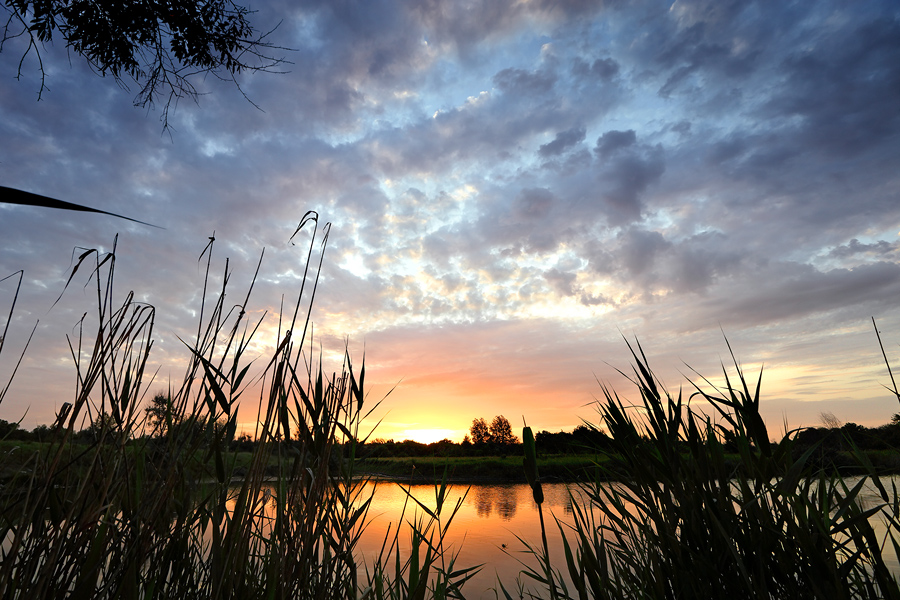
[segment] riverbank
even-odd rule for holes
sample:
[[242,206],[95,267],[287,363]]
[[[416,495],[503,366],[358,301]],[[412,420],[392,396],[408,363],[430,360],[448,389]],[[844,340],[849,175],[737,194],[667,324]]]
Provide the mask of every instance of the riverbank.
[[[460,484],[526,483],[521,456],[511,454],[504,456],[440,457],[383,457],[357,459],[353,473],[359,477],[417,484],[429,484],[442,479],[446,470],[448,482]],[[541,480],[548,483],[568,483],[610,479],[611,468],[619,460],[617,456],[600,453],[590,454],[551,454],[537,457]],[[27,472],[34,456],[50,448],[48,443],[0,441],[0,457],[7,474]],[[866,468],[856,462],[850,452],[821,452],[810,457],[844,476],[866,474]],[[888,475],[900,474],[900,452],[893,450],[867,450],[864,454],[878,473]],[[241,477],[251,468],[253,452],[238,451],[230,454],[235,476]],[[203,465],[202,452],[194,458],[193,472],[212,474],[215,465]],[[277,459],[273,456],[266,470],[266,477],[277,478]],[[740,457],[736,454],[726,454],[724,459],[736,469],[740,468]],[[77,447],[70,449],[70,459],[75,461],[78,454]]]
[[[358,473],[399,482],[426,483],[441,480],[446,469],[448,481],[454,483],[526,483],[521,455],[466,457],[400,457],[363,459],[358,462],[356,468]],[[571,482],[588,480],[596,477],[598,464],[607,463],[610,459],[604,454],[586,455],[552,455],[540,458],[540,475],[542,480],[548,482]]]
[[[440,481],[446,468],[448,481],[452,483],[526,483],[521,456],[488,456],[481,457],[405,457],[366,459],[358,461],[355,471],[360,475],[400,482],[420,484]],[[538,469],[542,481],[550,483],[569,483],[611,479],[610,473],[616,471],[613,464],[620,460],[617,456],[604,454],[578,455],[550,455],[538,457]],[[826,452],[811,455],[811,462],[819,462],[826,471],[832,471],[844,476],[854,476],[868,473],[866,466],[858,463],[850,452]],[[900,475],[900,451],[892,450],[871,450],[862,452],[877,473],[884,475]],[[740,455],[727,453],[724,458],[736,475],[741,466]]]
[[[431,483],[441,480],[446,469],[448,482],[457,483],[524,483],[525,479],[522,464],[522,457],[518,455],[501,456],[455,457],[399,457],[358,459],[354,466],[354,475],[364,477],[409,483]],[[603,454],[582,454],[578,455],[552,455],[541,457],[539,467],[542,480],[548,482],[572,482],[592,479],[596,476],[597,465],[606,463],[611,459]],[[48,451],[50,447],[49,443],[27,442],[15,442],[0,439],[0,462],[7,473],[7,477],[0,476],[0,481],[15,473],[29,472],[35,456]],[[235,476],[241,477],[252,467],[252,452],[234,452],[230,454]],[[211,475],[214,471],[214,464],[203,465],[203,453],[198,452],[193,461],[190,471],[201,477]],[[266,478],[277,477],[278,471],[277,458],[273,456],[265,470]],[[77,445],[69,451],[69,459],[78,462]]]

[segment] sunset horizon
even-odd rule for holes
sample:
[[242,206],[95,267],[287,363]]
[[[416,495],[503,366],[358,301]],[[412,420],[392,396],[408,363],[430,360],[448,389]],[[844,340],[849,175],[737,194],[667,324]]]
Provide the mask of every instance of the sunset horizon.
[[[823,415],[866,426],[884,425],[900,410],[872,323],[876,322],[892,367],[900,363],[900,11],[888,1],[792,4],[645,1],[623,5],[585,2],[409,3],[389,1],[351,7],[324,2],[258,4],[252,18],[285,60],[278,72],[244,72],[232,80],[196,79],[198,101],[134,108],[134,94],[68,52],[62,40],[40,46],[46,89],[35,53],[24,38],[9,39],[0,55],[0,184],[151,223],[156,228],[107,216],[0,203],[0,331],[8,328],[0,356],[0,387],[17,371],[0,405],[0,418],[28,429],[51,422],[77,386],[70,341],[95,326],[97,295],[86,265],[66,284],[84,249],[116,250],[114,297],[120,303],[128,292],[157,311],[143,401],[180,385],[203,307],[213,306],[228,268],[227,309],[241,305],[259,267],[246,310],[247,323],[262,321],[246,354],[260,374],[283,335],[303,283],[312,228],[296,229],[308,210],[318,213],[318,227],[299,311],[303,319],[322,257],[306,345],[322,355],[324,373],[340,372],[344,357],[366,368],[367,410],[382,402],[362,424],[372,439],[461,442],[474,419],[504,415],[520,435],[523,420],[536,431],[556,432],[599,420],[594,404],[605,385],[634,400],[628,344],[639,343],[669,390],[690,396],[693,384],[724,384],[723,367],[734,376],[731,352],[752,382],[762,373],[761,413],[773,437],[795,427],[821,426]],[[240,399],[239,430],[253,433],[259,398],[251,385]]]

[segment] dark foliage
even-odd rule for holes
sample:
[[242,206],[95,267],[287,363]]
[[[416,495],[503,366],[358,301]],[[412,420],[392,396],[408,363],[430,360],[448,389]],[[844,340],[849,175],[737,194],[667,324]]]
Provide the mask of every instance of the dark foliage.
[[[547,545],[527,545],[538,566],[528,565],[523,575],[540,587],[518,595],[533,598],[675,599],[682,598],[805,598],[823,600],[842,598],[898,598],[900,588],[886,561],[900,546],[897,541],[899,497],[896,486],[889,489],[852,441],[866,438],[870,431],[853,424],[823,434],[830,440],[844,439],[847,457],[864,470],[864,476],[855,480],[822,470],[810,457],[815,445],[800,453],[797,431],[786,432],[778,442],[773,442],[760,414],[760,379],[747,379],[734,358],[735,376],[723,371],[724,385],[716,386],[704,378],[712,391],[695,387],[692,395],[670,394],[652,371],[640,344],[629,345],[635,363],[631,377],[640,398],[628,401],[606,386],[598,406],[602,424],[610,436],[610,453],[618,459],[598,463],[598,478],[582,485],[572,497],[574,524],[556,523],[563,538],[564,555],[552,565]],[[701,400],[717,412],[715,419],[690,407],[691,400]],[[872,523],[882,522],[887,533],[876,533]],[[531,460],[526,454],[526,475]]]
[[487,444],[490,440],[490,431],[486,421],[482,418],[477,418],[473,420],[470,430],[471,440],[473,444],[478,445]]
[[60,200],[26,191],[4,186],[0,186],[0,203],[29,206],[35,206],[46,208],[84,212],[107,215],[146,225],[152,227],[158,227],[158,226],[122,215],[89,207],[75,203]]
[[609,448],[610,442],[609,437],[602,431],[593,426],[585,425],[580,425],[571,432],[560,431],[555,433],[540,431],[535,435],[537,450],[542,454],[588,454],[603,451]]
[[502,415],[498,415],[492,420],[490,427],[490,442],[494,444],[503,446],[518,443],[518,437],[514,435],[511,425],[507,419]]
[[267,54],[274,47],[266,41],[267,34],[255,30],[249,19],[252,11],[229,0],[210,0],[204,3],[185,0],[158,0],[114,2],[97,2],[93,0],[3,0],[9,14],[0,44],[22,36],[29,42],[19,64],[20,70],[26,56],[33,51],[38,59],[42,80],[39,98],[45,87],[41,46],[53,40],[55,35],[62,37],[68,49],[81,56],[102,76],[109,74],[123,84],[126,76],[142,87],[134,100],[136,105],[145,106],[167,96],[164,122],[171,101],[186,96],[196,99],[198,93],[190,81],[191,76],[206,74],[233,79],[236,74],[248,70],[269,70],[283,61]]

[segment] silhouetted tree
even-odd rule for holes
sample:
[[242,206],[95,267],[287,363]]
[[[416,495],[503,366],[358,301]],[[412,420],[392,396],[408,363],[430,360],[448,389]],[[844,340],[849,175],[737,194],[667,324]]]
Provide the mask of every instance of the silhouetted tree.
[[172,402],[168,395],[161,393],[156,393],[150,402],[150,405],[145,408],[145,412],[151,435],[161,437],[165,436],[169,429],[178,425],[180,420],[174,413]]
[[246,452],[252,452],[254,448],[255,443],[249,433],[242,433],[235,439],[230,444],[231,449],[235,451]]
[[113,415],[106,412],[99,412],[87,426],[79,431],[75,435],[75,439],[83,443],[92,443],[104,440],[111,443],[114,432],[118,431],[118,425]]
[[33,429],[31,433],[35,441],[41,442],[45,442],[50,441],[53,431],[48,425],[42,424],[37,426]]
[[434,456],[448,457],[458,455],[457,450],[458,446],[450,440],[446,438],[444,439],[428,444],[428,448]]
[[572,442],[575,447],[575,452],[591,452],[604,449],[609,446],[609,437],[602,431],[593,426],[583,424],[576,427],[572,433]]
[[561,431],[554,433],[543,430],[535,434],[535,439],[537,450],[542,454],[560,454],[571,451],[570,447],[572,436],[570,432]]
[[473,420],[472,425],[470,428],[471,440],[474,445],[479,445],[488,443],[491,439],[490,430],[486,422],[483,418],[478,418]]
[[42,45],[52,41],[55,33],[66,42],[67,49],[83,57],[97,73],[103,76],[110,74],[126,88],[124,78],[130,78],[141,87],[134,101],[135,105],[144,106],[154,103],[160,96],[167,97],[162,120],[167,123],[168,108],[174,100],[184,97],[197,98],[198,93],[189,79],[193,76],[211,74],[222,79],[229,78],[236,82],[235,75],[243,71],[269,70],[284,60],[267,55],[274,47],[265,40],[269,34],[256,31],[248,19],[252,11],[229,0],[126,0],[119,2],[99,2],[95,0],[4,0],[4,7],[9,12],[0,46],[12,39],[21,37],[28,43],[19,62],[20,70],[26,56],[34,51],[41,74],[39,97],[45,88],[46,71],[41,54]]
[[506,445],[518,443],[518,437],[514,435],[512,428],[508,420],[504,416],[500,415],[494,418],[490,426],[490,441],[495,444]]
[[0,439],[3,439],[9,436],[18,430],[18,422],[9,422],[3,419],[0,419]]

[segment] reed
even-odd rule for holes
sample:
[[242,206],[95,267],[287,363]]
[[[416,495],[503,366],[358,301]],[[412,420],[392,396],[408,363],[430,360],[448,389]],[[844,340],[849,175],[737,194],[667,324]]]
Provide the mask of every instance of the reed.
[[[357,474],[358,453],[369,435],[360,428],[373,409],[366,396],[364,360],[357,365],[346,351],[340,369],[329,374],[311,342],[310,318],[329,229],[308,212],[292,237],[310,235],[303,284],[279,322],[274,348],[256,369],[247,354],[263,322],[247,320],[255,275],[240,303],[229,309],[224,300],[231,276],[227,261],[214,302],[206,303],[215,239],[204,250],[206,269],[196,337],[188,344],[184,378],[169,391],[151,427],[144,407],[152,377],[147,373],[157,312],[128,294],[117,303],[113,293],[116,252],[83,251],[68,280],[87,270],[96,298],[96,315],[82,320],[69,345],[77,380],[72,400],[61,406],[49,440],[25,458],[0,455],[0,598],[358,598],[385,600],[464,597],[464,585],[480,567],[461,566],[444,540],[464,499],[448,504],[448,471],[434,485],[434,508],[409,494],[401,523],[387,530],[379,556],[369,565],[355,550],[369,519],[366,480]],[[611,438],[594,468],[598,477],[573,493],[574,524],[555,523],[563,539],[563,556],[550,557],[543,520],[541,545],[527,545],[539,566],[525,568],[514,593],[521,598],[897,598],[900,590],[883,557],[886,548],[900,555],[896,534],[900,521],[898,488],[881,480],[863,453],[854,452],[869,474],[852,483],[810,461],[816,448],[798,452],[792,430],[773,443],[759,413],[760,381],[750,382],[736,364],[720,389],[705,380],[687,395],[670,393],[654,375],[639,343],[632,345],[633,382],[641,399],[633,407],[606,386],[598,406],[600,422]],[[240,402],[257,406],[257,440],[250,461],[239,465],[233,448]],[[523,431],[526,474],[539,508],[543,500],[533,434]],[[94,423],[89,444],[74,438],[84,421]],[[877,518],[885,520],[887,535],[879,539],[870,523]],[[866,506],[861,496],[867,485],[877,492],[877,502]],[[501,582],[498,589],[506,598],[514,597]]]
[[[772,442],[759,412],[761,375],[753,385],[734,361],[735,374],[724,373],[725,385],[718,389],[705,379],[687,396],[669,393],[653,373],[639,343],[629,346],[635,363],[630,377],[641,399],[631,406],[606,386],[597,408],[611,439],[610,460],[597,464],[599,477],[573,493],[574,525],[557,524],[563,541],[565,563],[559,572],[549,573],[545,549],[527,544],[538,564],[522,571],[532,588],[519,583],[520,597],[601,598],[728,598],[900,598],[900,589],[883,556],[886,549],[899,554],[896,532],[900,523],[900,499],[895,485],[883,483],[862,452],[855,451],[856,459],[869,473],[851,484],[835,472],[827,473],[809,460],[815,448],[799,453],[792,447],[796,431],[787,431],[778,443]],[[867,485],[877,491],[877,502],[868,505],[861,496]],[[881,518],[888,532],[879,539],[871,521]],[[738,463],[726,459],[726,446],[741,457]],[[716,419],[691,405],[702,404]]]
[[[317,246],[323,255],[329,227],[319,228],[317,214],[307,212],[293,236],[310,235],[305,273],[290,316],[280,317],[274,352],[252,373],[248,350],[262,322],[247,319],[253,281],[240,303],[229,310],[224,301],[231,274],[226,263],[216,300],[199,308],[200,317],[182,381],[170,390],[153,436],[142,404],[152,379],[148,373],[156,309],[136,301],[132,292],[116,304],[113,293],[116,252],[83,251],[68,280],[87,269],[96,298],[95,331],[85,318],[69,345],[78,381],[74,397],[59,410],[50,443],[12,469],[7,456],[0,456],[0,598],[387,598],[462,597],[461,588],[474,569],[460,569],[441,543],[451,517],[439,502],[437,512],[417,503],[408,530],[412,538],[413,555],[401,561],[402,527],[386,538],[382,561],[368,566],[355,555],[356,545],[366,525],[370,500],[363,492],[366,481],[355,473],[357,447],[367,439],[360,424],[371,411],[366,397],[364,361],[357,368],[347,351],[339,371],[328,374],[312,345],[309,317],[322,264],[312,261]],[[257,443],[248,467],[236,468],[236,453],[230,449],[236,433],[239,402],[252,394],[257,407]],[[214,242],[212,237],[200,258],[207,260],[202,298],[207,298]],[[94,424],[91,443],[75,443],[74,434],[85,420]],[[435,488],[439,501],[446,496],[446,482]]]

